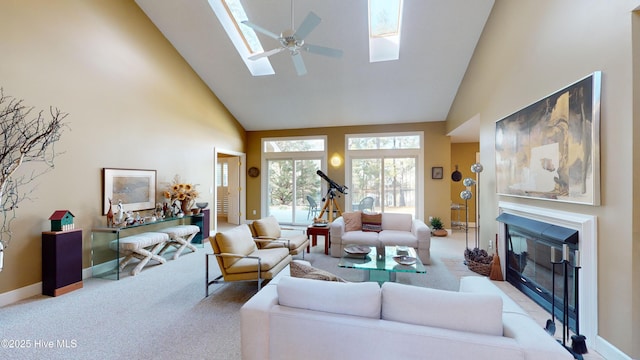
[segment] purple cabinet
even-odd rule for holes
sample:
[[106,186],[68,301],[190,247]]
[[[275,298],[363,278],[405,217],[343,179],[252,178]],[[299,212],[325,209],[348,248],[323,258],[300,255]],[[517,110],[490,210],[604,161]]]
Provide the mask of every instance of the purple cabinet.
[[51,231],[42,233],[42,291],[43,295],[54,296],[58,296],[77,289],[82,288],[82,230],[80,229],[65,231]]

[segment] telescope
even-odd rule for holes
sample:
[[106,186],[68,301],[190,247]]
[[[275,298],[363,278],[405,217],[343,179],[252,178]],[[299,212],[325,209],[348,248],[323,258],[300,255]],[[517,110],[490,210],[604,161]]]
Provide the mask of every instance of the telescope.
[[318,175],[329,183],[330,187],[330,189],[335,189],[342,193],[346,195],[346,190],[349,189],[345,186],[341,186],[339,185],[334,181],[332,180],[325,174],[320,170],[317,170],[317,175]]

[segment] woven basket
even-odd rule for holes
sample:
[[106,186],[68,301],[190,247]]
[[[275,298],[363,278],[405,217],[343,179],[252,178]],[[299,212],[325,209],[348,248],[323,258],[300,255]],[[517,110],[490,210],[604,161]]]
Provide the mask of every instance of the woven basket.
[[469,269],[481,275],[485,276],[489,276],[491,268],[491,264],[486,264],[478,262],[471,260],[467,260],[467,265]]
[[[476,261],[470,259],[466,252],[465,251],[465,255],[464,255],[466,263],[469,269],[481,275],[485,276],[489,276],[491,269],[491,261],[488,263],[484,263]],[[491,255],[488,257],[492,260],[493,260],[493,256]]]

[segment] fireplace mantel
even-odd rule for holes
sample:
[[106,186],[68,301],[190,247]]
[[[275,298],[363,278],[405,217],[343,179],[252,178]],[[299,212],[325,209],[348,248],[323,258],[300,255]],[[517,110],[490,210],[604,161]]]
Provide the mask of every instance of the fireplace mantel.
[[[579,232],[578,248],[581,255],[582,265],[579,283],[580,312],[579,317],[581,333],[587,337],[587,342],[590,347],[594,347],[594,342],[597,336],[597,293],[597,217],[592,215],[561,211],[553,209],[500,201],[498,205],[499,214],[506,213],[576,230]],[[500,244],[504,244],[506,235],[504,226],[497,226]],[[499,249],[501,258],[506,259],[506,248],[502,245]],[[506,273],[505,265],[506,261],[501,262],[503,273]]]

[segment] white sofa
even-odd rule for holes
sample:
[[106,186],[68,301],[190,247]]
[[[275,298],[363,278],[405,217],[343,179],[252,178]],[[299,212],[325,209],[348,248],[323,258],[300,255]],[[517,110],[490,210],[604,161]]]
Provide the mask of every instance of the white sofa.
[[387,246],[393,246],[397,245],[415,248],[418,256],[424,264],[430,264],[430,244],[431,236],[429,227],[421,220],[413,218],[411,214],[389,213],[382,213],[382,231],[378,232],[367,232],[360,230],[350,231],[346,231],[345,221],[343,217],[339,217],[330,224],[331,254],[332,257],[342,257],[344,248],[349,245],[359,245],[376,246],[379,239]]
[[519,307],[485,277],[466,277],[461,280],[460,292],[444,291],[394,283],[384,283],[381,288],[375,282],[357,283],[343,283],[279,276],[275,281],[262,289],[241,308],[241,343],[242,359],[335,359],[339,358],[376,359],[522,359],[533,360],[574,359],[570,354]]

